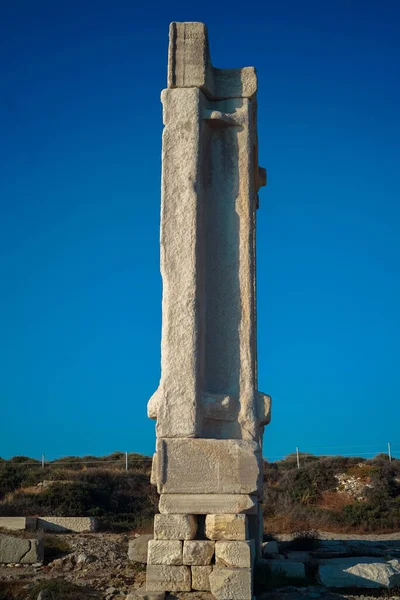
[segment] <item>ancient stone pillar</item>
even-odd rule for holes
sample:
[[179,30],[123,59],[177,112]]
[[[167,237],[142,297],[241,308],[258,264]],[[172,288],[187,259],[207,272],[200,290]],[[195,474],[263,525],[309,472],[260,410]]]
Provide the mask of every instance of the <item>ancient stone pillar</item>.
[[256,117],[257,78],[254,68],[218,69],[211,65],[206,26],[201,23],[171,23],[170,30],[168,88],[162,92],[163,124],[161,235],[161,270],[163,282],[162,320],[162,371],[160,385],[148,404],[149,417],[157,420],[157,440],[151,479],[160,494],[159,514],[155,521],[155,539],[149,545],[147,584],[148,590],[173,591],[210,590],[218,600],[250,600],[252,596],[252,567],[259,550],[262,528],[262,432],[270,417],[270,397],[257,390],[255,246],[255,224],[259,188],[265,184],[266,174],[258,165]]

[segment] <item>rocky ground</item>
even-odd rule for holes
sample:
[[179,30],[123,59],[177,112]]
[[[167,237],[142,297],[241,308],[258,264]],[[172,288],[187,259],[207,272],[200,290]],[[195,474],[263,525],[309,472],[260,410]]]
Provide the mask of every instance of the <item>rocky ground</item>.
[[27,588],[44,579],[62,578],[66,580],[99,592],[97,597],[110,599],[115,598],[122,599],[132,591],[143,586],[145,581],[145,565],[129,562],[127,558],[129,537],[125,534],[114,534],[103,533],[99,534],[67,534],[47,536],[44,545],[55,553],[65,554],[64,556],[49,561],[45,558],[44,566],[16,566],[12,567],[0,566],[0,581],[26,581]]
[[[62,534],[45,536],[45,560],[43,565],[28,565],[0,566],[0,600],[11,600],[14,596],[1,595],[1,585],[18,584],[27,592],[21,598],[29,598],[30,590],[41,581],[61,579],[75,584],[88,591],[89,597],[95,600],[130,600],[129,595],[145,584],[145,565],[128,561],[128,542],[133,537],[126,534],[98,533],[86,534]],[[367,600],[378,597],[384,597],[389,600],[400,600],[400,593],[389,590],[377,590],[373,592],[361,589],[357,592],[349,593],[334,592],[318,586],[306,587],[292,587],[288,586],[259,595],[257,600],[302,600],[314,598],[316,600]],[[357,540],[379,547],[387,546],[400,548],[400,533],[395,534],[363,536],[321,533],[320,540]],[[182,593],[170,594],[167,600],[213,600],[210,594],[197,592],[192,594]],[[289,536],[282,535],[278,537],[284,542]],[[326,551],[331,550],[328,544]]]

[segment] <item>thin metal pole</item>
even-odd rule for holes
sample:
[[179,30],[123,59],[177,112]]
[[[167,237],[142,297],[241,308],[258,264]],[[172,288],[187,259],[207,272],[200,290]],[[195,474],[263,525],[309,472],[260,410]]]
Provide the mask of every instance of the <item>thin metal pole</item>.
[[392,461],[391,448],[390,442],[388,442],[388,453],[390,463]]
[[300,465],[299,450],[297,446],[296,448],[297,464],[297,468],[300,469]]
[[42,465],[41,465],[43,469],[45,466],[45,456],[46,455],[42,454]]
[[125,457],[125,470],[128,471],[128,453],[126,450]]

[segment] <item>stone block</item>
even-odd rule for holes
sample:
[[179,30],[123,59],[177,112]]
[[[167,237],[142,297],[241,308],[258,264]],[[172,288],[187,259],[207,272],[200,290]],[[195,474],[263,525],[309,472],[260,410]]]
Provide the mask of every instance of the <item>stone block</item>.
[[157,444],[156,477],[159,493],[190,494],[229,494],[254,494],[261,490],[262,486],[261,454],[259,444],[250,440],[220,439],[170,438],[166,439],[158,439]]
[[202,540],[192,540],[183,542],[183,564],[188,565],[204,566],[210,564],[215,550],[215,542]]
[[215,558],[216,565],[231,568],[251,568],[254,560],[254,541],[217,541],[215,544]]
[[[306,551],[293,551],[291,552],[286,552],[285,555],[288,560],[295,562],[300,562],[305,563],[310,561],[311,557],[310,552]],[[321,564],[321,559],[318,559],[318,564]]]
[[153,591],[168,591],[172,592],[176,591],[180,592],[191,591],[191,572],[190,567],[186,566],[156,565],[148,565],[146,572],[146,589]]
[[268,541],[263,543],[262,544],[262,555],[275,555],[279,554],[278,542],[274,541]]
[[247,516],[242,514],[207,514],[205,522],[205,534],[207,538],[214,540],[248,540]]
[[210,591],[210,583],[209,578],[213,568],[210,564],[210,566],[191,566],[192,584],[192,589],[198,591]]
[[156,514],[154,518],[154,538],[160,540],[190,540],[196,538],[197,526],[197,518],[193,515],[169,514]]
[[328,587],[337,588],[392,588],[400,586],[400,562],[395,559],[386,561],[382,558],[374,557],[353,557],[349,558],[339,558],[324,561],[324,564],[319,567],[319,577],[322,584]]
[[43,540],[35,539],[27,539],[0,534],[0,564],[16,563],[17,564],[31,564],[43,562],[44,553]]
[[161,592],[149,591],[144,588],[140,588],[130,593],[125,597],[125,600],[136,600],[139,598],[143,600],[165,600],[165,592]]
[[130,561],[135,562],[146,564],[148,555],[148,545],[149,541],[153,539],[153,535],[145,534],[147,535],[141,535],[138,537],[129,541],[128,550],[128,557]]
[[210,587],[212,595],[218,600],[252,600],[253,595],[252,590],[253,586],[251,569],[231,569],[215,566],[210,576]]
[[182,565],[182,541],[176,540],[153,540],[148,541],[148,556],[147,563],[150,565]]
[[278,572],[282,573],[288,577],[305,578],[305,567],[303,563],[282,559],[274,559],[270,560],[266,559],[261,559],[258,564],[261,566],[266,565],[273,572]]
[[257,499],[255,496],[240,494],[163,494],[160,496],[159,509],[161,514],[225,514],[229,513],[234,514],[242,513],[249,514],[257,514]]
[[72,532],[76,533],[87,532],[94,532],[97,528],[96,520],[92,517],[56,517],[52,516],[46,517],[37,518],[37,525],[38,529],[45,531],[62,533],[60,532]]
[[37,517],[0,517],[0,528],[8,530],[35,530],[37,526]]

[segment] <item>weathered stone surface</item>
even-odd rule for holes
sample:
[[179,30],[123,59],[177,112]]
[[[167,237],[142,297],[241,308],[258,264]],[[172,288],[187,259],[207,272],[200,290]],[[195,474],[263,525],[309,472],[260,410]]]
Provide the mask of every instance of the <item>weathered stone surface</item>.
[[[172,23],[170,32],[168,89],[162,92],[163,119],[161,235],[161,271],[163,283],[161,368],[160,384],[148,403],[148,416],[156,420],[157,446],[153,461],[151,480],[161,494],[159,508],[161,515],[248,515],[247,530],[243,535],[243,521],[230,523],[233,538],[247,536],[256,542],[256,557],[261,553],[262,527],[262,470],[261,445],[264,426],[269,422],[271,398],[257,389],[255,227],[259,188],[266,184],[266,172],[258,164],[256,77],[254,68],[222,70],[213,68],[209,54],[206,27],[200,23]],[[213,578],[216,600],[250,600],[252,596],[252,569],[223,566]],[[148,589],[181,591],[167,580],[184,576],[180,566],[149,565]],[[184,539],[183,562],[196,566],[206,566],[212,559],[200,551],[210,547],[211,541]],[[235,552],[233,548],[222,552],[228,564],[251,564],[244,548]],[[221,533],[211,533],[220,542]]]
[[197,519],[195,515],[169,514],[156,514],[154,518],[154,538],[160,540],[190,540],[195,538],[197,530]]
[[97,527],[96,519],[92,517],[58,517],[51,516],[47,517],[41,517],[37,519],[37,528],[44,531],[59,532],[91,532],[96,531]]
[[153,565],[182,565],[182,541],[176,540],[153,540],[148,541],[148,558],[147,563]]
[[210,591],[210,583],[209,578],[211,573],[213,569],[213,566],[191,566],[192,582],[192,589],[199,591]]
[[161,592],[149,591],[144,588],[139,588],[125,597],[125,600],[137,600],[139,597],[143,600],[165,600],[165,592]]
[[222,567],[215,566],[210,576],[210,588],[213,595],[218,600],[251,600],[253,596],[252,591],[252,574],[251,569],[229,569]]
[[263,543],[262,544],[262,552],[263,556],[266,555],[274,555],[279,554],[278,542],[274,541],[268,541]]
[[164,131],[162,158],[161,262],[163,285],[162,332],[162,375],[159,387],[148,403],[148,415],[157,418],[157,438],[194,438],[245,439],[259,443],[263,426],[269,421],[270,398],[256,389],[255,292],[255,215],[258,189],[265,184],[265,171],[258,167],[255,94],[257,83],[254,69],[221,70],[212,68],[207,53],[201,53],[208,45],[205,25],[199,23],[172,23],[169,52],[169,88],[162,93]]
[[38,539],[27,539],[0,534],[0,563],[8,563],[31,564],[38,563],[43,561],[43,541]]
[[386,561],[382,558],[360,557],[353,557],[351,558],[338,558],[324,561],[324,564],[319,567],[319,577],[322,584],[328,587],[333,587],[344,588],[348,587],[371,588],[391,588],[400,586],[400,562],[394,559]]
[[166,514],[170,513],[181,514],[229,514],[227,513],[237,514],[241,513],[248,514],[256,514],[257,510],[257,500],[255,496],[238,494],[234,495],[222,494],[162,494],[160,497],[159,507],[160,513]]
[[255,442],[247,440],[181,439],[157,439],[157,466],[158,470],[157,479],[159,493],[191,494],[202,493],[215,493],[252,494],[261,491],[262,485],[261,452],[259,445]]
[[138,537],[129,541],[128,552],[128,558],[133,562],[139,562],[145,564],[147,563],[148,549],[148,545],[149,541],[153,539],[153,535],[149,535],[141,535]]
[[254,541],[217,541],[215,545],[215,558],[216,565],[231,568],[252,568],[254,557]]
[[203,23],[193,22],[175,22],[170,24],[170,38],[168,68],[168,87],[198,87],[204,90],[207,96],[220,99],[236,97],[252,97],[257,88],[256,70],[252,67],[237,69],[217,69],[212,66],[208,46],[207,29]]
[[207,538],[214,540],[245,540],[248,538],[247,517],[243,514],[207,514],[205,522],[205,533]]
[[37,517],[0,517],[0,528],[8,530],[35,530],[37,526]]
[[215,600],[210,592],[205,592],[192,590],[191,592],[183,592],[171,593],[167,596],[167,600]]
[[190,567],[186,566],[154,565],[148,565],[146,572],[146,589],[153,591],[191,591],[191,574]]
[[214,554],[215,546],[215,542],[202,540],[191,540],[183,542],[183,564],[188,565],[195,565],[202,566],[211,564],[212,558]]
[[303,563],[282,559],[274,559],[270,560],[266,559],[263,559],[259,561],[260,568],[262,565],[266,565],[273,572],[279,572],[284,574],[288,577],[305,578],[305,567]]

